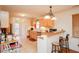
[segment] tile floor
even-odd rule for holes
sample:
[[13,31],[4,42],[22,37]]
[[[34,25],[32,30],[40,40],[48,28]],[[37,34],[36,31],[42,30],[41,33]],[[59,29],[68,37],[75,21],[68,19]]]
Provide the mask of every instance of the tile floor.
[[35,42],[28,40],[30,39],[27,39],[23,41],[22,46],[20,49],[20,52],[23,53],[36,53],[37,52],[36,41],[33,41]]
[[8,49],[3,50],[2,54],[3,53],[36,53],[37,52],[36,41],[30,41],[29,39],[25,39],[25,41],[24,39],[21,45],[23,45],[19,48],[13,49],[13,50],[6,48]]

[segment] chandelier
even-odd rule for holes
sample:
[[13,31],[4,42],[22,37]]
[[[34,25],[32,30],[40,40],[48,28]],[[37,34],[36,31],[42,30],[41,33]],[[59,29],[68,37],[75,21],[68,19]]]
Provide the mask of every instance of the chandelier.
[[43,17],[46,19],[56,20],[56,18],[52,11],[52,6],[49,6],[50,10],[49,13],[48,13]]

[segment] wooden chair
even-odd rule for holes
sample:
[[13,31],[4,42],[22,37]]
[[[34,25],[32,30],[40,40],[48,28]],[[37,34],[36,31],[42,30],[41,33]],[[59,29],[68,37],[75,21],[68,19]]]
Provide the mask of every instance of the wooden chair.
[[59,38],[60,51],[60,53],[69,53],[69,33],[68,35],[67,33],[66,38],[60,37]]
[[66,35],[65,43],[66,49],[66,53],[70,52],[69,49],[69,34]]
[[63,49],[64,43],[64,39],[61,35],[59,38],[59,41],[60,51],[58,52],[63,53],[64,51],[64,47]]
[[59,43],[55,42],[53,43],[52,44],[52,53],[57,53],[61,50],[60,49]]

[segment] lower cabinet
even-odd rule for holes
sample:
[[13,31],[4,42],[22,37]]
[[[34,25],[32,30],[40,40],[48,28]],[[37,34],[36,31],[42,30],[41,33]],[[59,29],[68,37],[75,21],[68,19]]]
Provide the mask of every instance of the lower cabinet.
[[47,46],[47,37],[45,36],[38,36],[37,39],[37,53],[47,53],[47,49],[48,51]]

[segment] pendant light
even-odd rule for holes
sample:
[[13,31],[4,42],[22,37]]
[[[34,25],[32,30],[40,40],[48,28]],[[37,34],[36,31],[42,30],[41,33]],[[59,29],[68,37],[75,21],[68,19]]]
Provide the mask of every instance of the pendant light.
[[46,19],[56,20],[56,18],[52,11],[52,6],[49,6],[50,10],[49,13],[48,13],[43,17]]

